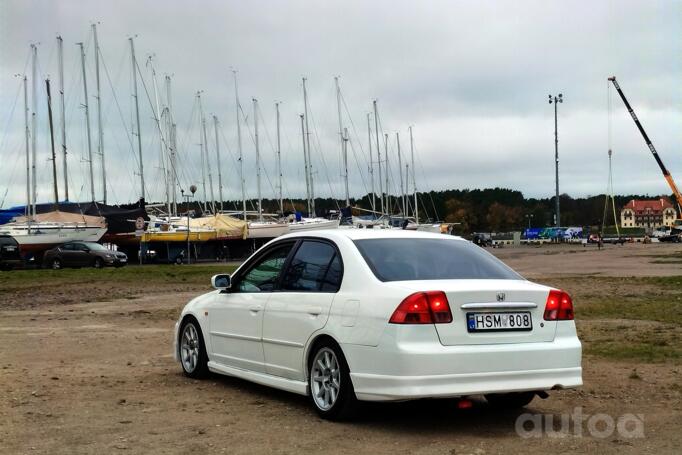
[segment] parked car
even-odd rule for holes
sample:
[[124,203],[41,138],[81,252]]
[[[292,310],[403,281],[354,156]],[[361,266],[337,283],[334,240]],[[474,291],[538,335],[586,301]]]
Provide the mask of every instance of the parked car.
[[102,268],[106,266],[122,267],[127,264],[127,255],[124,253],[110,250],[100,244],[92,242],[74,242],[76,241],[62,244],[49,250],[44,253],[43,262],[43,266],[55,269],[60,269],[66,267],[82,267],[93,266],[96,268]]
[[493,406],[523,407],[537,395],[546,397],[549,390],[579,387],[582,383],[581,344],[577,337],[571,297],[565,292],[528,281],[486,251],[458,237],[402,230],[336,230],[288,234],[267,243],[230,275],[214,275],[211,282],[215,290],[194,299],[185,306],[175,326],[174,353],[186,376],[197,378],[213,371],[308,396],[314,409],[325,419],[349,418],[358,401],[396,401],[424,398],[463,397],[482,393]]
[[12,236],[6,235],[0,235],[0,270],[10,270],[22,264],[22,260],[18,243]]

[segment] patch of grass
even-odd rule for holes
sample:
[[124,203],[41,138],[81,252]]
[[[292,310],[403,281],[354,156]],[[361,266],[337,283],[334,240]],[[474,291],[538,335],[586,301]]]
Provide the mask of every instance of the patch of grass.
[[596,301],[576,304],[576,313],[578,318],[595,319],[628,319],[650,321],[654,321],[682,325],[682,296],[678,295],[664,298],[657,296],[653,298],[640,297],[634,298],[610,299],[601,299]]
[[43,289],[57,289],[62,286],[82,284],[84,288],[90,285],[109,285],[116,287],[130,283],[152,285],[174,284],[180,282],[191,284],[209,284],[211,276],[218,273],[231,273],[236,269],[236,265],[226,264],[224,265],[192,265],[188,266],[160,265],[129,266],[118,268],[95,269],[91,268],[54,270],[48,269],[26,270],[18,270],[0,273],[0,292],[19,291],[39,287]]
[[670,361],[678,362],[682,357],[682,346],[660,346],[646,341],[626,342],[621,340],[614,342],[598,342],[586,343],[585,348],[585,354],[602,357],[614,360],[631,360],[649,363],[656,363]]

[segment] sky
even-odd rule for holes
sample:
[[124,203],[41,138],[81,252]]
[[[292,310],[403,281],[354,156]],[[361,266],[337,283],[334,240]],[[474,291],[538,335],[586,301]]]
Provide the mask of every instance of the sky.
[[[147,201],[164,200],[161,138],[168,136],[163,121],[160,132],[155,120],[156,100],[151,68],[155,68],[160,110],[168,105],[164,76],[171,76],[172,115],[177,126],[178,166],[177,193],[195,183],[201,200],[204,186],[218,198],[218,173],[222,179],[224,200],[240,198],[234,70],[238,78],[246,197],[258,197],[253,98],[258,102],[262,197],[275,198],[278,193],[275,102],[281,103],[281,152],[284,199],[304,197],[306,189],[300,116],[303,111],[302,77],[307,79],[312,166],[315,196],[344,199],[342,154],[334,76],[340,77],[342,126],[349,129],[348,169],[351,197],[365,195],[371,188],[367,116],[377,99],[383,178],[385,172],[384,134],[388,134],[389,189],[397,194],[406,163],[412,165],[408,127],[413,126],[416,184],[419,190],[503,187],[522,191],[526,197],[551,197],[554,192],[554,105],[548,104],[548,94],[563,94],[564,103],[558,105],[560,190],[575,197],[603,194],[608,184],[608,148],[613,148],[613,186],[616,194],[671,194],[658,167],[607,77],[615,74],[668,169],[682,185],[682,2],[678,1],[422,1],[148,1],[0,0],[0,209],[26,202],[26,181],[23,74],[28,76],[29,113],[33,113],[30,44],[37,43],[36,171],[39,203],[53,200],[45,78],[51,79],[60,200],[64,197],[61,147],[57,34],[63,37],[68,178],[70,200],[91,201],[88,152],[79,42],[84,42],[95,199],[103,198],[92,24],[96,22],[99,40],[103,154],[106,165],[108,204],[135,201],[140,194],[129,38],[133,36],[137,58],[141,140]],[[203,139],[196,95],[200,90],[208,140]],[[375,137],[372,138],[374,185],[379,190]],[[217,116],[221,165],[218,169],[213,115]],[[201,142],[207,143],[207,166],[202,178]],[[403,167],[398,173],[397,132]]]

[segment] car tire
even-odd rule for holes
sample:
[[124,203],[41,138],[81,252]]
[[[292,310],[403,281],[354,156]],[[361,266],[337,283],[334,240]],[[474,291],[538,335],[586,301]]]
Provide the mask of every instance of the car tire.
[[62,268],[62,264],[60,260],[57,258],[56,258],[51,261],[51,268],[54,270],[58,270]]
[[512,393],[490,394],[485,395],[486,400],[492,407],[500,409],[518,409],[527,406],[532,401],[535,396],[535,392],[514,392]]
[[351,380],[348,364],[339,346],[330,339],[325,339],[313,347],[308,366],[309,376],[308,381],[310,402],[320,417],[330,420],[347,420],[353,416],[357,407],[358,403]]
[[95,268],[100,269],[104,267],[104,264],[102,259],[98,257],[99,258],[95,258],[94,265]]
[[191,318],[185,320],[180,329],[178,343],[178,352],[182,368],[185,375],[191,378],[198,379],[206,377],[209,372],[207,363],[208,359],[201,329],[198,323],[195,319]]

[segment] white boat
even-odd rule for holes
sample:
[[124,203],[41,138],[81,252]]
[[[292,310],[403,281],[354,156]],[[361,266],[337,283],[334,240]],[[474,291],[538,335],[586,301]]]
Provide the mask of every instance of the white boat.
[[313,230],[328,229],[335,229],[339,227],[340,219],[332,220],[321,218],[304,218],[300,221],[293,221],[288,224],[288,228],[289,232],[296,232]]
[[16,240],[22,251],[30,251],[43,250],[52,246],[71,241],[85,241],[98,242],[107,231],[103,218],[56,211],[37,215],[31,221],[22,216],[13,222],[0,226],[0,234],[8,234]]
[[289,225],[285,223],[272,222],[266,221],[250,221],[248,224],[247,238],[253,239],[258,238],[274,238],[289,232]]

